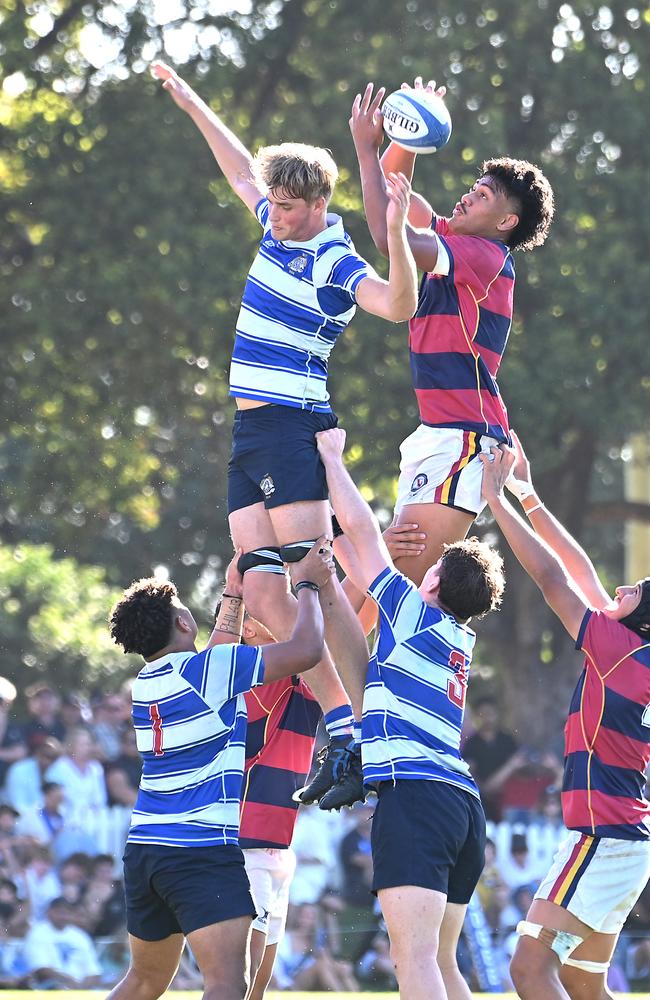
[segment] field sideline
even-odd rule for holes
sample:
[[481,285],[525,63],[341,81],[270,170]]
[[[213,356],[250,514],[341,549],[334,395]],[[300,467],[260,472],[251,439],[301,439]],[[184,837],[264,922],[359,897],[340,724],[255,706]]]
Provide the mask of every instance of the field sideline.
[[[106,995],[106,991],[51,991],[29,990],[31,991],[2,990],[0,995],[3,1000],[13,1000],[13,998],[24,998],[24,1000],[95,1000]],[[280,1000],[289,996],[297,1000],[334,1000],[335,995],[331,992],[323,993],[272,992],[267,994],[268,1000]],[[342,1000],[397,1000],[397,993],[343,993],[336,995]],[[175,1000],[201,1000],[202,994],[198,991],[169,991],[166,995]],[[517,1000],[515,993],[491,994],[476,994],[472,995],[478,1000]],[[616,993],[617,1000],[648,1000],[648,993],[625,994]]]

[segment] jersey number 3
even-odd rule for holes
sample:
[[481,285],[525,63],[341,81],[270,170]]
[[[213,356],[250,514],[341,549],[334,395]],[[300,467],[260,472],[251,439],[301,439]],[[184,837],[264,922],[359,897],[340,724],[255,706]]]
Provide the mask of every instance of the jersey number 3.
[[450,701],[462,710],[464,709],[468,682],[469,665],[466,657],[458,651],[454,649],[449,656],[449,666],[455,671],[455,675],[448,680],[447,691],[448,697]]
[[152,723],[153,737],[153,744],[152,749],[155,756],[159,756],[164,754],[163,743],[163,727],[162,718],[160,714],[159,707],[157,703],[150,704],[149,712]]

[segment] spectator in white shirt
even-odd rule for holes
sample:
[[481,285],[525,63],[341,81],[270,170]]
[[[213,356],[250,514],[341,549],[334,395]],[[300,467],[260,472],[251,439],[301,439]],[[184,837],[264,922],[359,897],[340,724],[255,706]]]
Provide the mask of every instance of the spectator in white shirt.
[[5,800],[22,814],[39,807],[43,804],[43,795],[42,788],[46,772],[61,755],[63,749],[61,744],[56,738],[43,736],[37,743],[31,755],[10,765],[7,772],[5,788]]
[[33,917],[37,920],[43,919],[51,901],[61,895],[61,885],[55,869],[51,852],[46,846],[36,845],[31,852],[31,859],[24,872],[24,882]]
[[28,970],[42,988],[59,988],[88,989],[101,984],[101,969],[95,947],[89,934],[73,925],[71,907],[65,899],[59,897],[51,901],[47,909],[46,919],[35,922],[25,939],[23,957]]
[[60,783],[64,787],[66,815],[82,814],[104,808],[107,804],[107,795],[103,768],[97,759],[95,746],[92,736],[87,729],[80,727],[71,732],[66,742],[66,753],[49,768],[46,774],[46,780]]

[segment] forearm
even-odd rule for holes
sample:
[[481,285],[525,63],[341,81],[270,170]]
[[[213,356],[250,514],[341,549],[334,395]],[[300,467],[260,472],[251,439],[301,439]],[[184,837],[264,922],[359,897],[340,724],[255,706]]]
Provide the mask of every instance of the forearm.
[[416,158],[416,154],[409,151],[399,146],[392,141],[387,147],[381,158],[380,165],[384,176],[388,176],[389,172],[402,172],[412,182],[414,171]]
[[384,173],[383,175],[376,150],[372,149],[362,153],[357,150],[360,169],[364,209],[366,220],[371,237],[376,247],[385,257],[389,253],[386,215],[388,200],[386,192]]
[[399,321],[411,318],[416,311],[418,292],[416,264],[407,239],[405,228],[403,226],[398,230],[388,228],[389,276],[387,293],[389,312],[388,317]]
[[562,563],[568,575],[579,587],[595,608],[601,608],[608,604],[610,599],[601,582],[591,560],[585,551],[556,518],[542,503],[534,489],[532,493],[522,501],[522,506],[535,532],[549,547]]
[[252,157],[246,148],[237,137],[218,117],[200,97],[193,92],[192,102],[187,112],[206,140],[219,166],[231,186],[236,192],[239,182],[253,183],[252,164]]
[[507,501],[500,495],[488,500],[491,511],[505,538],[523,568],[543,592],[546,585],[555,578],[567,576],[558,558],[546,542],[528,527]]
[[214,627],[207,644],[210,647],[224,643],[240,642],[243,627],[244,605],[242,597],[230,595],[223,593]]

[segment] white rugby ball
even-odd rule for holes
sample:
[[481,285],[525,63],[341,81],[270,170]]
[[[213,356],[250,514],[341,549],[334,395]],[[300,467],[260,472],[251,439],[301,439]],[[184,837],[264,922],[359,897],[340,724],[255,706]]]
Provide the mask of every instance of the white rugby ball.
[[398,145],[413,152],[422,153],[433,153],[447,143],[451,134],[452,127],[449,113],[443,100],[437,95],[420,90],[406,90],[402,89],[392,93],[385,99],[382,109],[384,130],[389,138]]

